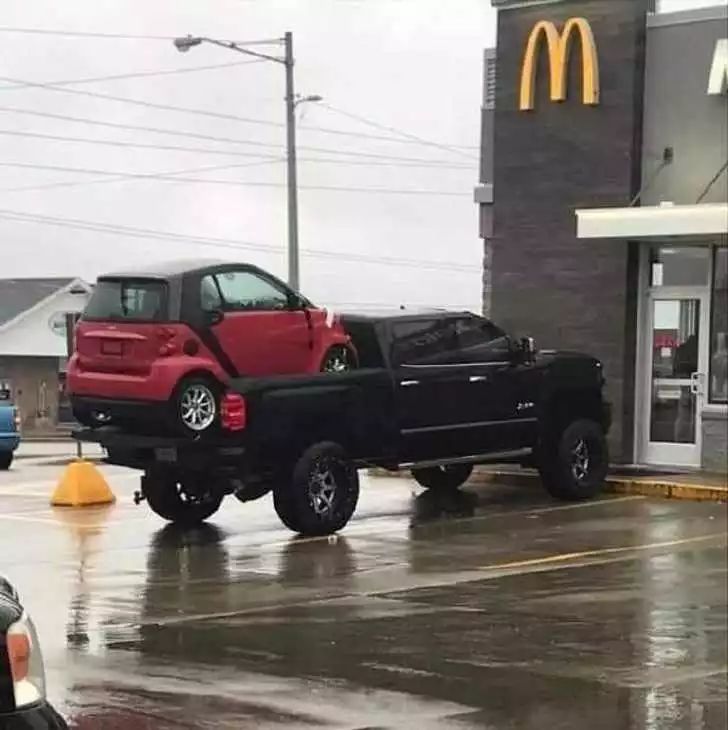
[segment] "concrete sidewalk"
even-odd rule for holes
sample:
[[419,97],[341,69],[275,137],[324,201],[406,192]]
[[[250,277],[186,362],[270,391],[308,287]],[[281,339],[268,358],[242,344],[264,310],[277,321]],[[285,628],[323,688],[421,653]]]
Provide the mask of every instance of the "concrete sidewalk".
[[[728,502],[728,477],[724,474],[702,472],[656,473],[625,470],[616,467],[606,481],[605,491],[613,493],[690,500]],[[471,484],[500,484],[520,486],[540,485],[540,478],[536,470],[515,467],[510,465],[477,466],[469,482]],[[378,469],[372,469],[369,473],[374,476],[400,476],[404,478],[409,477],[409,472],[403,471],[394,474]]]
[[[605,491],[615,493],[678,499],[721,501],[728,502],[728,480],[725,475],[705,472],[697,472],[634,474],[624,474],[617,469],[607,478]],[[470,480],[474,483],[492,483],[523,484],[540,483],[540,478],[536,470],[501,467],[480,467]]]

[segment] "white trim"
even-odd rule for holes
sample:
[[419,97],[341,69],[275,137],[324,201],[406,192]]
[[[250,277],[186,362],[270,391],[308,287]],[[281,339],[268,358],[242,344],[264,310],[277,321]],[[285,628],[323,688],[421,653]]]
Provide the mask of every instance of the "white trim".
[[79,278],[75,278],[66,285],[61,287],[46,297],[37,302],[31,307],[21,312],[13,318],[0,325],[0,333],[13,327],[32,314],[43,307],[50,302],[64,294],[70,293],[72,289],[79,287],[85,290],[86,294],[90,294],[94,288],[91,285]]
[[608,238],[630,239],[656,237],[693,236],[728,234],[728,203],[709,203],[693,205],[667,205],[642,207],[579,209],[575,211],[577,219],[577,238],[583,239]]

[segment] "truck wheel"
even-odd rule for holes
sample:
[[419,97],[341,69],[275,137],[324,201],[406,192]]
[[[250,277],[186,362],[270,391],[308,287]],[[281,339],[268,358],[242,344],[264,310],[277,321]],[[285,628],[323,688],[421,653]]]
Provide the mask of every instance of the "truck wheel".
[[7,470],[9,469],[12,463],[13,459],[13,452],[6,452],[4,453],[0,453],[0,471]]
[[586,419],[580,419],[569,424],[541,458],[539,469],[543,485],[549,494],[558,499],[572,501],[588,499],[598,494],[601,490],[607,475],[609,462],[607,441],[603,429],[597,422]]
[[359,494],[359,480],[357,472],[340,445],[332,442],[322,442],[311,447],[302,455],[294,466],[290,483],[281,482],[274,490],[274,506],[281,521],[292,531],[308,536],[328,535],[342,529],[348,522],[355,510]]
[[469,464],[453,464],[441,466],[418,469],[413,469],[411,473],[414,478],[423,488],[440,491],[450,491],[458,489],[461,486],[469,479],[473,471],[473,465]]
[[190,478],[179,480],[171,476],[163,475],[144,476],[142,480],[142,491],[152,511],[164,519],[183,526],[193,526],[205,521],[219,509],[222,501],[222,495],[202,488],[197,479]]
[[173,418],[175,429],[185,435],[198,436],[204,433],[214,430],[219,421],[220,388],[212,379],[201,376],[192,376],[181,381],[176,390]]
[[338,345],[329,349],[323,359],[320,370],[325,373],[338,373],[347,372],[357,367],[356,356],[350,349],[342,345]]

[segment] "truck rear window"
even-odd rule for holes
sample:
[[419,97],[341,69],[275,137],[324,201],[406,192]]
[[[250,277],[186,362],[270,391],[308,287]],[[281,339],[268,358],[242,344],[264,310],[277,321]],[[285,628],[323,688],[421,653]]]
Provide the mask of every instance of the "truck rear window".
[[157,322],[166,320],[168,316],[167,307],[167,288],[165,283],[157,281],[124,279],[103,279],[98,282],[83,314],[83,319],[102,320],[124,320]]

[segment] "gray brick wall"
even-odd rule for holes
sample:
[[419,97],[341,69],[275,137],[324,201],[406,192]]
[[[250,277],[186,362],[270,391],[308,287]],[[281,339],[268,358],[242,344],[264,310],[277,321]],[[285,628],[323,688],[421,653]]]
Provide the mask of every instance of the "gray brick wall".
[[728,412],[704,411],[702,415],[702,467],[710,471],[721,472],[728,472]]
[[[614,425],[610,438],[614,460],[632,460],[637,287],[637,247],[624,242],[577,241],[574,209],[628,204],[640,185],[641,141],[646,0],[583,0],[515,8],[499,12],[496,95],[494,236],[492,244],[492,316],[516,335],[533,335],[542,347],[570,348],[590,352],[603,360],[608,381],[608,395],[614,406]],[[544,51],[539,64],[536,109],[531,112],[518,111],[520,71],[527,37],[535,23],[545,18],[561,25],[573,15],[589,19],[596,39],[601,71],[601,104],[592,108],[581,104],[580,54],[573,52],[569,72],[569,99],[563,104],[551,103],[548,97],[548,62]]]

